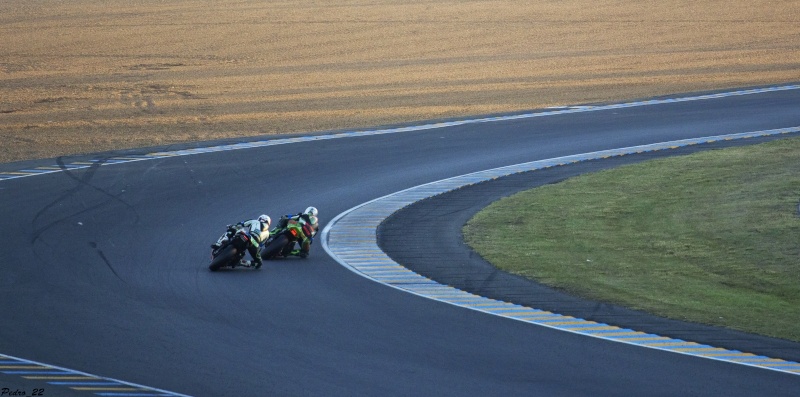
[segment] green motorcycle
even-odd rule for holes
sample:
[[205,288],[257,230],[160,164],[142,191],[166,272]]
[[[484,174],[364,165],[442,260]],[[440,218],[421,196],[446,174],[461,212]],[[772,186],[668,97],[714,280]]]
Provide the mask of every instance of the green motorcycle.
[[270,231],[270,236],[265,242],[260,255],[263,260],[275,259],[285,257],[293,254],[293,248],[297,242],[312,238],[314,234],[314,228],[309,224],[300,219],[290,218],[282,218],[277,227]]

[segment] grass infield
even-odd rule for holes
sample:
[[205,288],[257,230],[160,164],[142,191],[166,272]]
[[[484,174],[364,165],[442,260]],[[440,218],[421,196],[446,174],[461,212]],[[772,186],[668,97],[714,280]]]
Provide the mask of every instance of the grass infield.
[[684,156],[661,159],[581,176],[514,195],[495,202],[468,222],[463,231],[467,243],[495,266],[585,298],[617,304],[676,319],[728,327],[757,334],[800,341],[800,245],[800,217],[797,210],[800,197],[800,138],[788,138],[768,143],[710,151]]

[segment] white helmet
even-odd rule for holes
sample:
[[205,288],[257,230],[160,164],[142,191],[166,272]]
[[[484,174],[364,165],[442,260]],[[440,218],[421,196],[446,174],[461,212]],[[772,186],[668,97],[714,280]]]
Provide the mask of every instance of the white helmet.
[[317,208],[311,206],[307,208],[306,209],[303,213],[311,216],[317,217],[318,213],[318,212]]
[[258,217],[258,221],[267,225],[266,226],[268,229],[271,223],[271,219],[268,215],[264,214],[263,214]]

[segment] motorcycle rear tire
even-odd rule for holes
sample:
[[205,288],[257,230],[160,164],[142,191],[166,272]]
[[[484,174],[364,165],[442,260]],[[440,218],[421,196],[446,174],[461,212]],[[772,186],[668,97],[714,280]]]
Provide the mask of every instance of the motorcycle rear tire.
[[264,260],[272,259],[278,255],[283,249],[289,241],[288,237],[285,235],[280,235],[275,237],[272,241],[263,248],[261,254],[261,258]]
[[209,265],[209,269],[212,271],[215,271],[226,265],[236,256],[237,250],[233,245],[229,245],[223,248],[221,252],[213,259]]

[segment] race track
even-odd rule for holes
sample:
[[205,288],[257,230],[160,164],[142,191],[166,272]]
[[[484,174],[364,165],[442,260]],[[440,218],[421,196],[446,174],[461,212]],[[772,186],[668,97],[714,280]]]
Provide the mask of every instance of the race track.
[[[329,137],[331,133],[276,145],[255,145],[184,155],[151,155],[152,149],[104,155],[109,165],[76,166],[94,156],[1,165],[0,208],[3,217],[0,288],[0,388],[31,390],[45,388],[45,395],[158,395],[170,392],[196,396],[514,395],[795,396],[800,392],[800,376],[593,339],[449,305],[409,294],[358,276],[328,256],[316,242],[309,258],[267,262],[261,270],[208,272],[208,245],[220,235],[225,225],[266,212],[274,218],[314,205],[319,208],[322,226],[338,214],[369,200],[425,183],[492,168],[588,152],[690,138],[800,126],[800,87],[708,96],[693,100],[667,100],[628,106],[544,110],[535,115]],[[150,393],[59,385],[21,373],[35,368],[12,369],[15,357],[159,389]],[[66,170],[40,173],[25,171],[54,165]],[[160,154],[185,148],[158,148]],[[142,161],[120,161],[139,155]]]

